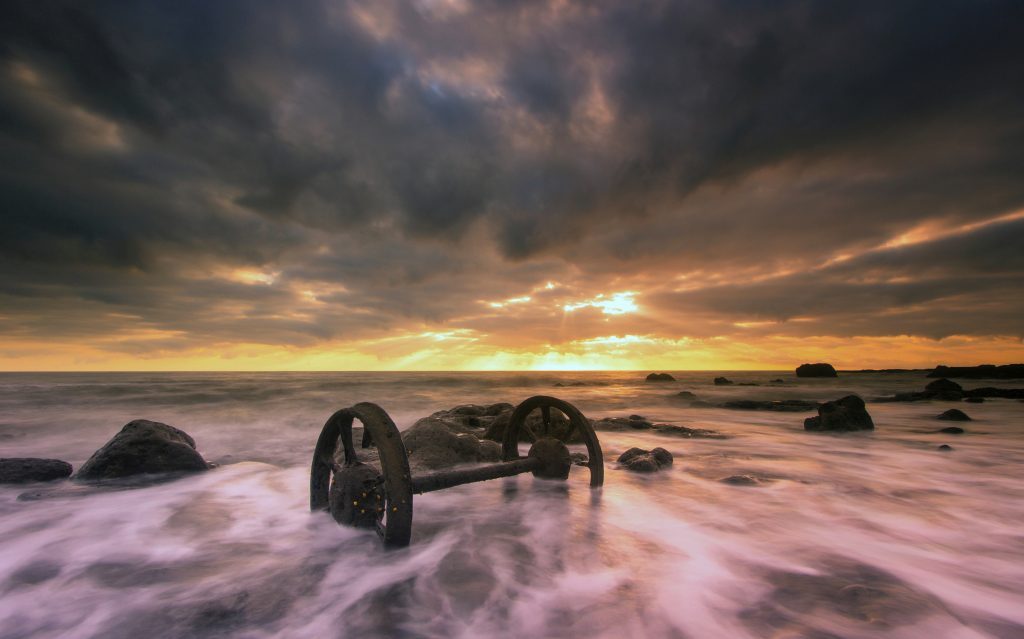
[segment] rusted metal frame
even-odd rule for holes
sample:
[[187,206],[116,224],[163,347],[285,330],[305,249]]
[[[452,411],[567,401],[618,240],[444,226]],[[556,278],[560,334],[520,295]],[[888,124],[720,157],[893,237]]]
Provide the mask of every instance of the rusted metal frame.
[[523,457],[518,459],[474,468],[435,472],[414,477],[412,481],[412,490],[414,494],[420,494],[448,488],[464,484],[490,480],[535,471],[543,465],[540,459],[532,457]]
[[591,424],[581,412],[569,403],[554,397],[540,395],[531,397],[519,404],[513,412],[503,441],[502,452],[504,460],[511,461],[519,458],[518,447],[519,430],[525,426],[526,419],[533,410],[541,408],[545,427],[549,429],[551,408],[556,408],[566,415],[570,422],[570,434],[575,430],[580,433],[588,449],[589,456],[588,465],[591,476],[590,488],[596,488],[603,485],[604,474],[603,455],[599,442]]

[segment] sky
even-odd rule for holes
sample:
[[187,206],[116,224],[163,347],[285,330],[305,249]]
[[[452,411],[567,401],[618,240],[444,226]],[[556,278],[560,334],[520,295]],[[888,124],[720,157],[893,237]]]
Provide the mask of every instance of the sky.
[[134,2],[10,0],[0,6],[0,370],[235,370],[790,369],[805,361],[828,361],[843,369],[1024,362],[1024,3],[1017,1],[601,1],[339,0]]

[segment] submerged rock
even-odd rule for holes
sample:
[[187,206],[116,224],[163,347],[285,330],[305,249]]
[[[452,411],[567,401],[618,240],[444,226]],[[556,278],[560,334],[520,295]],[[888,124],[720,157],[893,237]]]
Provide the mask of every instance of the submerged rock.
[[145,420],[135,420],[125,425],[120,432],[88,459],[75,476],[76,480],[97,480],[119,478],[142,474],[177,472],[194,472],[206,470],[209,466],[196,449],[195,440],[185,432],[166,424]]
[[943,428],[935,432],[949,434],[963,434],[967,431],[961,427],[955,426]]
[[818,416],[805,419],[804,424],[805,430],[812,431],[851,431],[870,430],[874,429],[873,421],[866,410],[864,402],[861,398],[855,395],[849,395],[838,400],[826,402],[818,408]]
[[689,438],[718,439],[728,439],[728,436],[712,430],[685,427],[685,426],[669,424],[655,424],[651,430],[659,434]]
[[722,377],[718,377],[714,378],[713,382],[715,386],[727,385],[731,385],[735,383],[724,376]]
[[825,363],[805,363],[796,368],[795,373],[797,377],[828,377],[833,378],[838,376],[836,370],[831,364]]
[[0,460],[0,484],[39,482],[44,482],[67,478],[72,474],[72,466],[63,460],[36,458],[5,458]]
[[751,475],[733,475],[719,480],[723,483],[735,486],[757,486],[761,484],[761,481],[757,478]]
[[696,395],[690,391],[681,391],[676,394],[676,397],[683,399],[687,399],[691,400],[696,399]]
[[667,373],[650,373],[646,378],[646,382],[669,382],[676,381],[674,377]]
[[936,448],[940,451],[952,451],[953,449],[954,448],[949,445],[945,444],[943,444]]
[[1024,389],[1017,388],[1012,389],[989,387],[983,387],[975,389],[964,391],[964,396],[968,398],[993,398],[1016,399],[1024,399]]
[[972,421],[968,415],[959,409],[950,409],[942,413],[935,417],[940,420],[957,421]]
[[661,469],[671,466],[673,462],[673,457],[671,453],[663,448],[658,447],[650,451],[634,447],[623,453],[617,460],[625,469],[636,472],[656,472]]

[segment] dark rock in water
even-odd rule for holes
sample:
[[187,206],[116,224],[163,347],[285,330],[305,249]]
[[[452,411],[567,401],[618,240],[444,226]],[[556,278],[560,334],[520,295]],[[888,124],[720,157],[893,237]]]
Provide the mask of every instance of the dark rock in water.
[[669,382],[676,381],[674,377],[667,373],[651,373],[646,377],[646,381],[651,382]]
[[951,367],[940,365],[928,374],[928,378],[957,378],[980,379],[1019,379],[1024,378],[1024,364],[1013,364],[998,366],[987,364],[978,366],[962,367]]
[[589,463],[589,459],[587,455],[583,453],[579,452],[571,452],[570,455],[571,462],[575,465],[582,466],[587,466]]
[[757,478],[750,475],[733,475],[720,480],[723,483],[735,486],[757,486],[761,483]]
[[785,380],[784,380],[780,378],[775,378],[777,379],[770,380],[770,383],[785,383]]
[[968,415],[959,409],[950,409],[935,417],[938,419],[952,421],[972,421]]
[[816,363],[812,364],[806,363],[797,367],[795,373],[797,377],[838,377],[837,373],[835,369],[831,364],[825,363]]
[[688,391],[681,391],[676,394],[676,397],[683,399],[696,399],[696,395],[692,392]]
[[142,474],[177,472],[193,472],[206,470],[209,466],[196,449],[194,439],[183,431],[162,423],[145,420],[135,420],[125,425],[120,432],[88,459],[75,476],[76,480],[97,480],[119,478]]
[[39,482],[44,482],[67,478],[72,474],[72,466],[66,462],[55,459],[27,458],[5,458],[0,460],[0,484]]
[[628,418],[618,417],[608,417],[597,420],[591,420],[592,425],[596,430],[611,431],[618,431],[630,429],[637,430],[644,430],[651,429],[655,424],[638,415],[633,415]]
[[696,429],[678,425],[668,424],[654,424],[653,431],[659,434],[690,438],[717,439],[728,439],[728,436],[721,434],[716,431],[704,429]]
[[985,398],[981,397],[967,397],[962,400],[968,403],[981,403],[985,402]]
[[483,461],[493,458],[493,447],[484,448],[478,438],[471,433],[459,432],[443,421],[432,417],[419,419],[412,427],[402,433],[402,439],[408,452],[410,465],[428,469],[442,468],[462,463],[470,463]]
[[805,419],[804,424],[805,430],[812,431],[849,431],[874,430],[873,422],[865,407],[864,401],[856,395],[849,395],[838,400],[826,402],[818,408],[818,416]]
[[819,404],[815,402],[803,400],[786,400],[772,401],[750,400],[731,400],[720,404],[722,408],[737,410],[765,410],[770,411],[793,412],[809,411],[818,408]]
[[935,432],[949,434],[964,434],[965,430],[961,427],[955,426],[943,428]]
[[671,466],[673,459],[671,453],[662,448],[656,448],[650,451],[634,447],[623,453],[617,460],[622,466],[628,470],[636,472],[655,472],[664,467]]
[[713,381],[714,385],[731,385],[734,383],[726,377],[716,377]]
[[735,385],[740,386],[758,386],[761,384],[750,382],[742,382]]
[[937,449],[941,451],[952,451],[953,449],[954,448],[946,444],[941,444]]
[[924,390],[931,392],[944,392],[949,391],[962,392],[963,388],[957,383],[945,378],[941,378],[927,384]]
[[674,460],[673,455],[665,449],[660,447],[657,447],[651,450],[651,454],[662,467],[671,466]]

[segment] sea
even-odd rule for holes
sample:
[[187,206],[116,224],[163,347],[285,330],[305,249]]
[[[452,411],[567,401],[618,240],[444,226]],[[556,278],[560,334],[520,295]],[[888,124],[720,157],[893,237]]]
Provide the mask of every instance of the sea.
[[[834,379],[796,378],[792,371],[673,372],[676,382],[646,383],[645,372],[312,373],[0,373],[0,456],[60,458],[77,468],[127,422],[141,418],[163,422],[189,432],[214,469],[172,481],[100,488],[68,482],[0,486],[0,637],[67,639],[420,637],[627,638],[1024,638],[1024,404],[1019,401],[876,403],[871,398],[924,388],[925,372],[845,373]],[[569,400],[589,418],[643,416],[650,421],[718,431],[726,439],[686,439],[648,431],[598,432],[606,463],[604,487],[591,490],[587,468],[574,467],[566,483],[521,476],[465,485],[415,497],[412,542],[408,548],[387,550],[374,532],[340,527],[326,513],[309,511],[309,467],[320,428],[334,411],[366,400],[381,405],[402,430],[433,412],[463,404],[517,403],[536,394]],[[867,399],[875,431],[837,434],[806,432],[802,420],[812,414],[695,407],[677,395],[683,390],[712,405],[732,399],[829,401],[852,393]],[[619,468],[615,460],[625,449],[660,447],[674,454],[674,465],[655,474],[637,474]],[[971,415],[963,434],[941,433],[936,415],[955,406]],[[1024,385],[1007,381],[959,380],[966,387]],[[715,386],[716,376],[726,376],[738,385]]]

